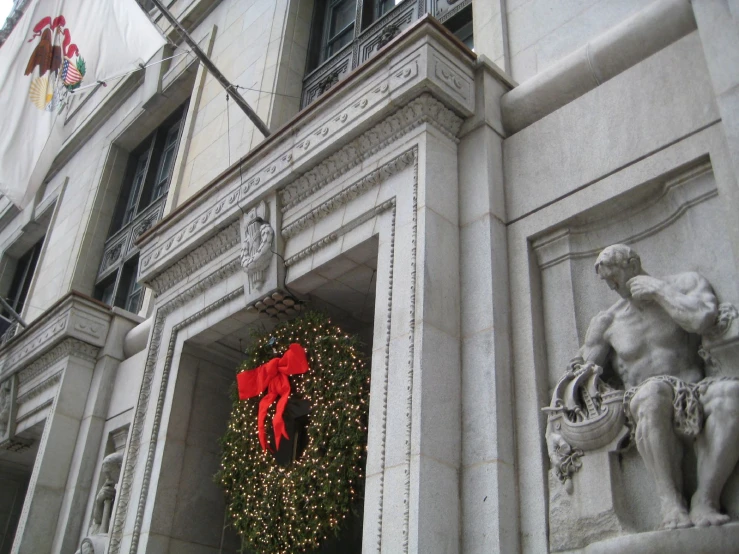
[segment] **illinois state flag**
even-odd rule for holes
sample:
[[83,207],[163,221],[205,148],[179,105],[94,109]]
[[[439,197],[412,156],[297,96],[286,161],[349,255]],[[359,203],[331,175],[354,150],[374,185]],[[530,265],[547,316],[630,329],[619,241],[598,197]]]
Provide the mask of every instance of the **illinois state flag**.
[[[114,77],[145,63],[164,45],[165,40],[134,0],[32,0],[0,51],[0,104],[2,127],[0,131],[0,192],[20,208],[29,203],[42,182],[70,130],[64,126],[65,109],[78,89]],[[111,81],[108,86],[114,86],[117,81]]]

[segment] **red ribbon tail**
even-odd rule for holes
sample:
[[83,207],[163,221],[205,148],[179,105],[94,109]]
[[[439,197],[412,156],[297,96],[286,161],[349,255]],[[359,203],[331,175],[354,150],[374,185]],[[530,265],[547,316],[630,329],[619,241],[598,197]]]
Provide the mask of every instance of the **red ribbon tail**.
[[279,446],[282,437],[289,440],[284,420],[284,412],[288,399],[289,389],[288,387],[288,392],[280,398],[277,404],[275,415],[273,419],[273,425],[275,441],[275,448],[279,451]]
[[266,437],[265,422],[267,411],[278,395],[271,393],[267,393],[262,399],[259,404],[258,417],[258,426],[259,440],[263,450],[271,450]]

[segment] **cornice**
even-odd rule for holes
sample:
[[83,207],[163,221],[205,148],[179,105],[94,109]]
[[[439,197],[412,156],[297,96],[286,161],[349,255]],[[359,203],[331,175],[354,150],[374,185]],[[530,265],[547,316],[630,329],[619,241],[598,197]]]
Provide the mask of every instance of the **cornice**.
[[407,167],[411,166],[417,159],[417,148],[414,147],[391,160],[376,170],[363,177],[283,228],[282,235],[285,239],[291,238],[307,227],[315,224],[339,207],[343,205]]
[[159,276],[238,219],[243,212],[268,195],[286,189],[281,195],[289,207],[393,142],[406,133],[424,123],[432,125],[454,140],[464,117],[475,112],[473,62],[460,52],[458,47],[430,22],[425,22],[371,62],[371,67],[360,69],[357,75],[347,79],[330,92],[332,102],[320,101],[276,133],[264,144],[221,175],[218,180],[142,236],[138,244],[142,252],[138,279],[162,291],[172,285],[188,264],[155,283]]
[[[344,147],[317,166],[280,191],[280,195],[283,213],[294,207],[307,197],[313,194],[343,174],[423,123],[430,123],[451,139],[455,141],[463,120],[428,93],[424,93],[388,117],[383,121]],[[382,171],[392,171],[392,166],[384,166]],[[291,236],[290,231],[286,228],[282,235]],[[375,179],[379,176],[372,174],[365,179]]]
[[154,290],[155,294],[159,295],[232,248],[239,244],[239,222],[236,221],[220,231],[205,243],[198,247],[147,283]]
[[18,377],[19,387],[23,387],[26,384],[32,381],[50,367],[61,359],[71,354],[88,361],[95,362],[100,348],[73,338],[67,338],[60,343],[45,354],[38,358],[19,372]]
[[88,350],[81,345],[88,345],[97,349],[105,344],[112,317],[110,308],[76,294],[70,294],[45,313],[28,328],[18,335],[0,351],[0,376],[4,377],[20,371],[24,368],[35,367],[34,362],[42,365],[52,363],[48,361],[53,349],[68,339],[75,339],[74,343],[67,344],[79,346],[79,352],[84,354]]
[[[279,192],[283,213],[292,208],[368,158],[422,124],[431,124],[453,141],[464,121],[430,94],[423,93],[290,184]],[[238,219],[146,282],[158,296],[239,243]],[[334,202],[345,202],[412,163],[415,153],[406,152],[345,190]],[[159,247],[147,259],[157,260],[171,251],[190,234],[209,222],[210,210],[186,223],[182,230]],[[281,234],[286,238],[293,236],[317,217],[317,209],[284,228]],[[236,195],[233,193],[215,205],[213,211],[216,216],[229,204],[236,204]]]

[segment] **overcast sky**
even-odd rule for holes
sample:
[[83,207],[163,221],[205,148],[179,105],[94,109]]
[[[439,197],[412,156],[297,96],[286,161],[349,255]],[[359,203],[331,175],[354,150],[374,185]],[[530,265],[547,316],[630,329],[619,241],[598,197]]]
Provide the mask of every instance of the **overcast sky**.
[[10,12],[13,5],[13,0],[0,0],[0,26],[1,28]]

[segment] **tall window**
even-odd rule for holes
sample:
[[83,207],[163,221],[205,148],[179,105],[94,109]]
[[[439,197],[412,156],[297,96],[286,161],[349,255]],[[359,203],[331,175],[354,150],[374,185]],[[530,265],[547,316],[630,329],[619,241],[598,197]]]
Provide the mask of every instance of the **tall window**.
[[[16,313],[21,314],[27,297],[43,243],[43,236],[39,241],[17,260],[15,269],[8,294],[6,300],[10,306]],[[11,315],[3,310],[3,315],[7,317]]]
[[331,57],[343,47],[350,43],[353,37],[356,12],[356,7],[355,0],[327,0],[322,24],[324,30],[320,50],[320,60],[321,62]]
[[[35,244],[16,260],[9,289],[5,297],[7,303],[17,314],[22,315],[43,244],[44,237],[41,237]],[[8,310],[3,307],[0,311],[0,343],[4,344],[16,334],[19,329],[18,323],[13,318]]]
[[112,306],[118,306],[134,313],[139,311],[143,297],[142,287],[136,282],[138,266],[138,250],[134,244],[137,238],[161,218],[171,178],[185,114],[185,103],[135,149],[131,154],[99,270],[94,297]]

